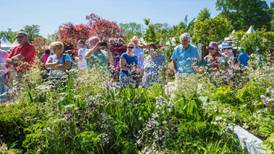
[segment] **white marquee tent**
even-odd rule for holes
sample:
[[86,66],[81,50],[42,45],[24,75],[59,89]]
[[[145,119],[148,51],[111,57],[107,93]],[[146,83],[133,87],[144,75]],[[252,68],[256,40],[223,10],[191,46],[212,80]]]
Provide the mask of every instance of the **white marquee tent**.
[[0,41],[1,41],[1,47],[0,45],[1,49],[6,50],[8,50],[13,47],[13,43],[12,45],[5,36],[3,36]]

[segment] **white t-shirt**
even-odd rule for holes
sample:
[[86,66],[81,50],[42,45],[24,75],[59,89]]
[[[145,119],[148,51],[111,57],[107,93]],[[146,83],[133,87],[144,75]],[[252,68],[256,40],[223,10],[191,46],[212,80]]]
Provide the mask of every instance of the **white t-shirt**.
[[86,48],[80,48],[78,51],[78,58],[79,56],[78,65],[79,69],[82,70],[87,69],[87,61],[85,57],[88,51],[88,49]]

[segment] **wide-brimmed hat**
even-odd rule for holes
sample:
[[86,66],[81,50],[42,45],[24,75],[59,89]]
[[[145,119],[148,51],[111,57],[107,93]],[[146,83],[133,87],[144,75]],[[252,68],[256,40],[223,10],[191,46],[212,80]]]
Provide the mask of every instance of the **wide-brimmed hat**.
[[224,42],[223,44],[222,42],[222,49],[227,49],[234,48],[228,43]]
[[225,39],[224,37],[224,42],[232,43],[233,41],[231,37],[226,37]]
[[208,46],[207,45],[207,49],[214,49],[218,50],[218,43],[216,42],[210,42]]

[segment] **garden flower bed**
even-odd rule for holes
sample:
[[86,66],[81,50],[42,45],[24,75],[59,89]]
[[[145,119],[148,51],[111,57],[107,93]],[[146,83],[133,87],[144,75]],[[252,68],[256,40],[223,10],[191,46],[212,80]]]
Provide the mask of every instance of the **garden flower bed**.
[[[198,74],[180,78],[166,86],[154,85],[148,89],[138,88],[119,88],[106,85],[108,78],[104,71],[91,75],[83,74],[75,78],[70,75],[66,84],[61,84],[51,88],[51,84],[41,85],[41,79],[34,72],[34,80],[26,81],[22,86],[22,92],[15,103],[0,106],[0,122],[1,142],[6,144],[7,150],[11,149],[20,153],[31,153],[35,152],[42,153],[85,153],[89,152],[100,153],[116,153],[120,152],[131,153],[230,153],[248,153],[242,148],[238,137],[227,129],[227,123],[233,123],[238,124],[257,136],[264,140],[262,148],[268,152],[272,150],[273,127],[271,123],[273,111],[270,92],[274,78],[267,67],[257,72],[249,73],[249,80],[240,87],[225,85],[217,87],[208,77]],[[265,96],[260,99],[261,94]],[[265,104],[266,99],[270,101]]]

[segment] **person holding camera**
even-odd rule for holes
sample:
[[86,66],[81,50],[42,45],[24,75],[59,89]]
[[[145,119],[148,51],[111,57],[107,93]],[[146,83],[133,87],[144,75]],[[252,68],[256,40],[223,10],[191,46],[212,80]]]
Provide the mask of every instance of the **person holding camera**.
[[106,42],[97,40],[97,42],[95,46],[89,49],[85,57],[87,61],[88,67],[89,68],[96,68],[107,69],[110,64],[112,63],[111,60],[111,53],[110,55],[108,50],[107,52],[108,46],[108,44]]

